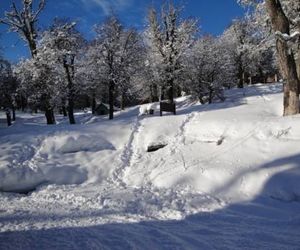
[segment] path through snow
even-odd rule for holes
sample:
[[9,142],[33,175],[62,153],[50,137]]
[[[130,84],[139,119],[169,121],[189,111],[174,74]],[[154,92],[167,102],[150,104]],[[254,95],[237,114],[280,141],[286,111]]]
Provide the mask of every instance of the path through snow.
[[[188,99],[182,99],[184,105],[179,105],[178,115],[152,116],[138,117],[138,107],[117,114],[114,121],[77,114],[80,125],[70,126],[61,118],[59,125],[51,127],[44,126],[41,117],[27,117],[8,129],[0,128],[0,190],[9,185],[17,190],[24,184],[30,184],[38,189],[26,195],[0,192],[0,249],[284,249],[299,249],[300,241],[300,164],[300,120],[299,116],[281,118],[281,84],[252,86],[241,91],[237,89],[229,91],[225,102],[202,106],[198,104],[188,105]],[[167,144],[164,148],[152,153],[145,152],[148,146],[157,142]],[[49,183],[35,187],[39,179],[34,171],[41,171],[42,180]],[[31,182],[23,182],[28,177]]]

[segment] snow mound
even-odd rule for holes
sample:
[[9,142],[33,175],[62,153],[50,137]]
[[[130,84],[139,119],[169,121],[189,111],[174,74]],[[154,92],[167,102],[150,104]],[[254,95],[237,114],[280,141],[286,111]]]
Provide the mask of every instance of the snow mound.
[[36,139],[32,137],[28,138],[21,135],[9,136],[11,143],[6,145],[7,156],[0,157],[0,191],[15,192],[27,192],[33,190],[38,186],[45,183],[62,185],[73,184],[81,184],[88,180],[89,176],[89,170],[90,164],[87,157],[83,157],[83,154],[96,154],[103,150],[110,151],[115,149],[113,145],[99,135],[73,132],[58,132],[60,133],[49,134],[45,136],[40,136]]
[[82,151],[88,152],[96,152],[102,150],[112,150],[115,148],[111,144],[104,139],[96,135],[73,134],[72,134],[60,134],[47,138],[44,142],[40,151],[41,154],[56,153],[66,154],[70,153],[74,153]]
[[[222,199],[238,202],[264,195],[282,200],[297,200],[299,196],[300,185],[299,178],[300,170],[299,166],[300,160],[297,156],[300,139],[300,121],[299,116],[289,117],[282,117],[282,107],[278,109],[282,102],[282,84],[273,85],[258,85],[249,87],[242,90],[236,89],[226,92],[227,100],[222,103],[214,103],[210,105],[197,105],[189,106],[186,97],[175,101],[179,103],[186,103],[178,112],[178,116],[152,117],[141,120],[139,131],[133,140],[132,147],[132,167],[126,170],[124,178],[126,183],[133,186],[142,186],[149,183],[159,188],[180,188],[186,185],[199,192],[211,194]],[[169,145],[151,155],[152,154],[144,154],[144,145],[152,145],[157,143]],[[286,171],[293,168],[293,175],[287,175]],[[291,181],[289,185],[285,185],[289,178]]]
[[0,168],[0,191],[10,192],[25,193],[35,190],[39,185],[49,183],[62,185],[69,184],[80,184],[87,180],[87,171],[75,165],[69,165],[58,166],[50,164],[47,168],[38,167],[31,161],[27,161],[24,163],[18,164],[14,166],[10,165],[5,166]]
[[25,165],[15,166],[8,165],[8,166],[0,168],[0,191],[15,192],[27,192],[33,190],[39,185],[45,182],[46,182],[45,177],[42,171],[38,168],[34,169],[30,167]]

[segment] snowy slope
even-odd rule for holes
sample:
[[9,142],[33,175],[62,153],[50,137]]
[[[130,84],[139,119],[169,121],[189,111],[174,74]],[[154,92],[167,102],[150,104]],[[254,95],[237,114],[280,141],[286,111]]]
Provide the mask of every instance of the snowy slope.
[[[231,90],[226,93],[226,102],[207,105],[195,104],[187,97],[177,99],[178,114],[159,117],[158,112],[153,116],[139,114],[146,108],[135,107],[118,113],[115,120],[111,121],[82,113],[77,114],[78,125],[70,126],[61,116],[57,126],[46,126],[42,115],[26,115],[10,128],[0,128],[0,190],[14,192],[31,192],[26,195],[0,191],[0,249],[217,249],[299,249],[300,243],[300,116],[282,118],[282,85],[253,85],[243,90]],[[147,153],[147,146],[162,144],[167,146],[155,152]]]

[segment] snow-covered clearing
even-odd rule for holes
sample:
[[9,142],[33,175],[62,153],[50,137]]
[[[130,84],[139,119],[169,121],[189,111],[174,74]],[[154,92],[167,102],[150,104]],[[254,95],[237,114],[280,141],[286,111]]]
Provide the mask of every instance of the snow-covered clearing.
[[[70,126],[61,116],[57,126],[46,126],[43,115],[24,115],[10,128],[0,127],[0,190],[5,191],[0,193],[0,249],[255,249],[300,249],[300,116],[282,117],[282,96],[280,84],[251,86],[243,90],[234,89],[226,93],[226,102],[207,105],[192,104],[187,97],[178,99],[178,115],[139,115],[141,107],[135,107],[117,114],[116,119],[112,121],[82,113],[77,114],[78,125]],[[156,144],[167,145],[158,151],[147,153],[147,147]],[[13,192],[30,192],[26,194],[18,194]]]

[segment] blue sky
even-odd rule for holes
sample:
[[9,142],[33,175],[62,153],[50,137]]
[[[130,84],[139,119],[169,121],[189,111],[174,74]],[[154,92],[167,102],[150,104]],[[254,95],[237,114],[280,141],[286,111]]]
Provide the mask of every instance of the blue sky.
[[[159,7],[164,0],[47,0],[47,5],[40,17],[38,28],[43,29],[47,28],[55,17],[67,17],[77,21],[79,30],[89,39],[93,38],[93,33],[92,29],[93,25],[100,22],[110,13],[112,8],[125,25],[135,27],[141,30],[146,26],[146,16],[148,7],[152,5]],[[236,2],[236,0],[175,0],[174,2],[184,6],[183,13],[183,17],[194,17],[199,19],[199,23],[202,33],[210,33],[214,35],[219,35],[230,23],[232,19],[242,16],[244,11]],[[0,46],[2,47],[5,58],[15,63],[19,58],[28,56],[28,49],[23,41],[15,34],[8,33],[6,26],[0,24]],[[10,9],[12,0],[1,0],[0,11],[0,16],[3,17],[5,11]],[[15,0],[16,3],[20,3],[22,0]]]

